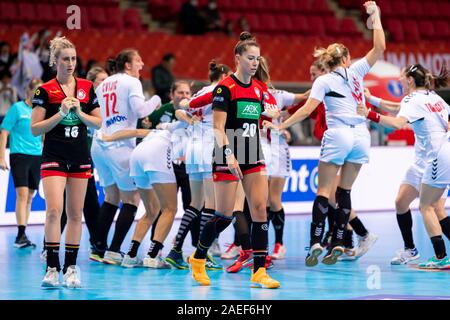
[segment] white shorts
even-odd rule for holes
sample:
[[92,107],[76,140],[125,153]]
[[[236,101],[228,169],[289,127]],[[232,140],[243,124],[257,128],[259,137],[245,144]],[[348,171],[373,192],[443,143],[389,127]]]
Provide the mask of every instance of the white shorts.
[[176,183],[176,179],[174,174],[162,173],[164,172],[147,171],[141,176],[137,176],[133,177],[134,180],[137,187],[141,189],[152,189],[154,184],[159,184]]
[[261,139],[261,143],[265,160],[267,176],[285,178],[289,177],[292,167],[290,156],[289,147],[284,139],[275,139],[269,144],[266,139]]
[[102,187],[107,187],[116,184],[120,191],[132,191],[136,190],[136,186],[134,185],[134,181],[130,176],[129,157],[133,150],[130,146],[123,146],[115,148],[105,148],[101,146],[93,139],[91,151],[91,155],[99,176],[99,182]]
[[198,173],[203,172],[212,173],[212,159],[214,147],[214,136],[213,129],[209,127],[203,126],[207,128],[195,128],[196,130],[200,130],[200,132],[195,131],[191,132],[188,140],[186,146],[186,155],[185,159],[186,169],[187,174]]
[[370,134],[365,123],[354,127],[349,126],[345,127],[330,128],[325,131],[324,136],[322,140],[321,151],[319,160],[328,163],[332,163],[340,166],[347,162],[362,164],[369,162],[370,142]]
[[[423,178],[425,169],[421,168],[414,164],[408,169],[402,182],[402,184],[406,184],[410,185],[415,188],[419,193],[420,191],[420,187],[422,183]],[[447,198],[448,191],[448,187],[446,191],[446,192],[443,193],[442,198]]]
[[172,144],[168,136],[156,133],[152,133],[134,149],[129,159],[130,167],[130,175],[135,181],[138,188],[146,189],[150,189],[152,184],[159,183],[177,183],[173,169],[172,158]]
[[437,155],[436,159],[430,160],[427,164],[422,181],[422,183],[426,184],[432,187],[439,188],[447,188],[450,184],[450,141],[446,140],[442,145]]

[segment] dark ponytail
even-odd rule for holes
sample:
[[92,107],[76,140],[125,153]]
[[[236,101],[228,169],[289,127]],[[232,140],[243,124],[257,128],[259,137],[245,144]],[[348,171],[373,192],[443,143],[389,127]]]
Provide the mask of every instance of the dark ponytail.
[[231,70],[227,65],[221,64],[217,64],[216,60],[212,59],[209,63],[209,75],[210,82],[213,82],[218,81],[223,74],[227,75]]
[[407,67],[405,72],[406,76],[412,77],[414,81],[416,87],[424,87],[428,90],[438,89],[447,86],[448,80],[448,71],[444,63],[438,76],[434,75],[420,64],[414,64],[408,67]]
[[440,71],[439,75],[436,76],[435,74],[433,77],[433,85],[435,89],[446,87],[448,83],[449,73],[449,72],[445,64],[443,64]]
[[109,59],[107,63],[108,64],[108,68],[109,74],[113,74],[123,72],[125,71],[125,64],[127,63],[131,63],[132,59],[132,58],[136,53],[137,55],[137,50],[135,49],[124,49],[119,53],[115,59]]

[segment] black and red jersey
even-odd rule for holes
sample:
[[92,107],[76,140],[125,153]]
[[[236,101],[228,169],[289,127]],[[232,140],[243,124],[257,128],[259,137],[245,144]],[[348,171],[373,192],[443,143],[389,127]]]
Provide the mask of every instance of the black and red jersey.
[[[229,147],[234,151],[234,155],[240,164],[254,164],[263,162],[264,158],[260,144],[259,121],[264,108],[263,89],[253,79],[249,84],[245,84],[238,80],[234,75],[230,75],[221,81],[215,88],[213,92],[213,101],[212,106],[213,110],[220,110],[227,113],[227,118],[225,128],[229,143]],[[218,164],[225,164],[226,162],[223,153],[223,149],[219,151],[216,145],[214,162]],[[222,157],[217,157],[218,153],[222,154]]]
[[[68,115],[64,118],[51,130],[45,134],[42,158],[44,162],[49,160],[62,161],[68,164],[77,164],[90,162],[90,153],[88,145],[87,127],[72,110]],[[40,86],[36,91],[32,101],[33,107],[43,107],[46,111],[45,120],[59,112],[62,101],[67,97],[56,78]],[[79,78],[75,78],[76,84],[75,90],[76,98],[80,101],[80,105],[83,112],[88,114],[99,107],[97,99],[92,82]]]

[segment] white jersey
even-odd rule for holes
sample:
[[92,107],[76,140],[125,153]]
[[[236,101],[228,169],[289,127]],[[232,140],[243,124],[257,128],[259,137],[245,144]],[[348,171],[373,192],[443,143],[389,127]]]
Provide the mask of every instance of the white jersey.
[[[109,135],[121,130],[136,129],[137,122],[139,117],[137,113],[133,109],[130,101],[132,97],[136,97],[145,99],[141,82],[136,78],[124,73],[118,73],[106,78],[96,90],[101,112],[102,122],[101,133]],[[98,139],[97,142],[104,147],[116,147],[124,145],[135,146],[136,142],[136,138],[131,138],[118,141],[110,142],[104,142]]]
[[198,115],[202,117],[202,124],[204,125],[211,126],[212,128],[213,120],[212,99],[212,93],[216,85],[210,85],[204,87],[197,92],[190,100],[191,101],[195,99],[203,96],[209,94],[211,95],[211,103],[209,103],[205,105],[200,108],[191,108],[187,110],[188,113],[192,115],[194,114]]
[[418,90],[404,97],[401,102],[401,108],[397,116],[406,118],[410,124],[415,134],[416,142],[419,146],[415,148],[416,154],[416,158],[419,158],[426,162],[435,158],[442,144],[445,140],[448,129],[448,124],[450,109],[449,105],[438,95],[434,91],[422,90]]
[[354,63],[348,68],[339,67],[335,70],[327,74],[318,77],[314,82],[311,90],[310,97],[322,102],[324,102],[326,113],[326,121],[328,128],[333,128],[345,126],[353,126],[363,124],[367,118],[357,114],[357,104],[365,104],[365,98],[363,92],[363,79],[370,69],[370,66],[366,58],[363,58]]
[[[269,92],[275,100],[276,104],[275,106],[272,105],[273,99],[266,99],[266,96],[264,96],[265,109],[276,108],[280,111],[293,104],[295,100],[295,94],[284,90],[269,89]],[[271,142],[272,144],[277,137],[278,141],[278,144],[286,144],[285,139],[281,136],[279,134],[277,130],[271,130]],[[279,119],[274,119],[271,121],[275,124],[279,124],[282,122],[280,117]],[[267,135],[263,134],[262,136],[264,137]],[[265,130],[267,129],[262,129]]]

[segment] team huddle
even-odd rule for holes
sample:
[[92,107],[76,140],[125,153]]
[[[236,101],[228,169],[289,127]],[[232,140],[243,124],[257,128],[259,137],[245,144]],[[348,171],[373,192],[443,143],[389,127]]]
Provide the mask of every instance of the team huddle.
[[[51,43],[51,63],[56,66],[57,78],[37,87],[32,102],[31,130],[34,136],[45,135],[40,171],[46,200],[45,248],[46,273],[41,286],[48,288],[59,287],[59,273],[63,272],[63,287],[81,288],[80,271],[76,265],[81,236],[83,204],[94,164],[106,196],[93,229],[89,229],[91,241],[90,260],[129,268],[135,267],[189,269],[195,282],[204,286],[212,284],[207,271],[222,270],[222,266],[214,258],[220,233],[233,223],[235,231],[234,243],[221,255],[221,259],[236,259],[225,271],[232,273],[251,267],[251,287],[274,289],[282,285],[268,274],[274,259],[284,259],[286,252],[283,237],[285,218],[281,197],[286,180],[290,176],[289,127],[313,115],[316,119],[315,135],[321,139],[317,193],[313,204],[310,231],[310,247],[305,262],[309,268],[317,265],[323,252],[322,263],[332,265],[341,260],[355,260],[363,256],[377,240],[377,236],[367,230],[352,208],[351,191],[362,165],[369,162],[370,140],[368,120],[393,128],[401,128],[410,125],[416,136],[414,162],[408,170],[400,187],[396,203],[397,219],[405,245],[392,259],[391,264],[406,264],[421,257],[413,241],[410,203],[420,196],[420,210],[436,255],[417,266],[426,269],[450,269],[442,233],[450,239],[450,220],[444,208],[450,177],[449,105],[432,90],[447,85],[448,75],[445,66],[437,77],[417,63],[402,70],[400,80],[406,95],[400,104],[372,96],[364,86],[363,79],[385,51],[386,43],[378,9],[374,1],[364,3],[373,25],[373,48],[362,58],[352,63],[349,50],[342,44],[336,43],[315,50],[311,74],[313,82],[311,90],[302,94],[278,90],[272,86],[268,65],[254,36],[247,32],[242,32],[234,50],[236,70],[212,60],[208,66],[210,84],[192,95],[189,82],[176,81],[171,90],[171,102],[163,105],[157,94],[146,101],[138,74],[144,65],[138,51],[131,49],[122,50],[111,64],[112,76],[99,67],[88,74],[88,80],[74,77],[76,48],[67,38],[55,38]],[[183,200],[184,214],[168,255],[162,256],[162,248],[172,227],[177,209],[177,192],[189,187],[191,196],[188,203]],[[133,223],[141,200],[146,211],[136,225],[128,252],[121,253],[123,242]],[[64,266],[60,266],[61,214],[65,204],[67,216]],[[142,260],[137,254],[140,245],[151,228],[151,242],[147,253]],[[188,258],[183,255],[182,247],[189,231],[195,251]],[[268,232],[271,221],[275,231],[275,246],[269,255]],[[108,235],[118,209],[118,215],[111,243],[108,244]],[[359,237],[358,247],[353,246],[353,231]],[[366,106],[366,100],[383,113],[378,113]],[[96,129],[90,146],[88,132]],[[143,118],[142,128],[137,128],[138,120]]]

